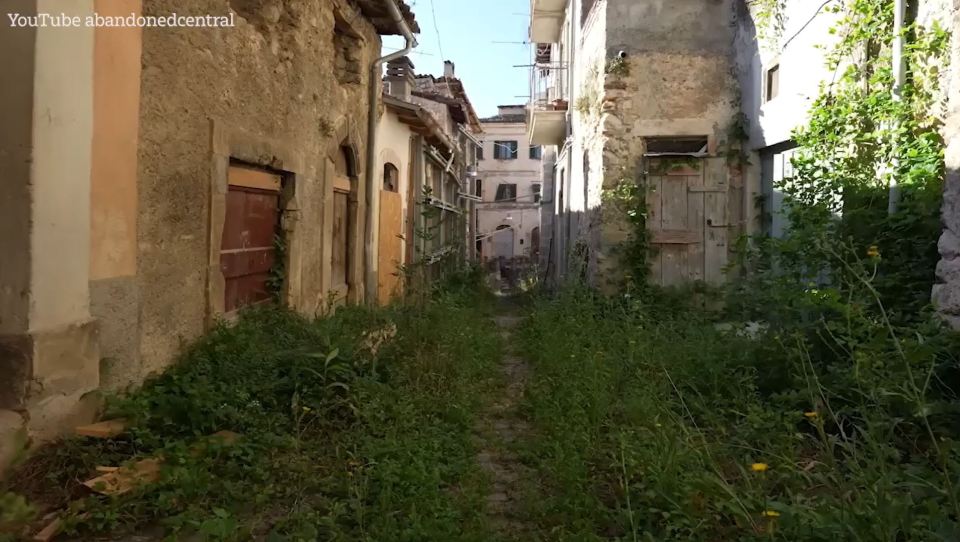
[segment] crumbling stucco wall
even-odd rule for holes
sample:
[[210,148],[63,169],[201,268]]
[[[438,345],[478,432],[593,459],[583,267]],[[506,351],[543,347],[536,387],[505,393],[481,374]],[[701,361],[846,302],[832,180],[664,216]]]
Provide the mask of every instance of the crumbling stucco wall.
[[[0,201],[2,263],[0,267],[0,470],[28,435],[39,440],[47,439],[92,416],[97,404],[91,393],[98,386],[98,328],[90,317],[88,292],[89,244],[90,155],[93,119],[91,113],[94,33],[92,28],[22,28],[0,24],[0,59],[13,83],[0,86],[0,116],[4,121],[0,137],[0,166],[7,188]],[[13,12],[28,14],[63,10],[69,16],[85,17],[93,11],[93,0],[78,0],[62,7],[46,0],[16,0],[7,6]]]
[[[312,312],[324,298],[324,268],[330,264],[322,251],[326,187],[330,151],[346,140],[363,166],[368,67],[380,50],[380,39],[371,24],[343,1],[277,0],[257,3],[244,0],[195,0],[187,13],[181,1],[157,0],[145,4],[145,14],[227,14],[231,8],[237,11],[237,28],[150,28],[144,30],[139,159],[139,284],[142,300],[141,376],[163,369],[172,361],[182,345],[202,334],[208,325],[209,249],[219,241],[210,236],[211,177],[219,174],[214,171],[213,126],[221,127],[227,140],[248,142],[244,159],[266,167],[285,167],[269,149],[282,150],[287,162],[297,162],[296,191],[299,229],[310,234],[298,236],[298,309]],[[360,218],[351,234],[362,248],[364,201],[362,170],[358,179],[355,210]],[[344,32],[363,48],[345,60],[335,45]],[[363,251],[354,251],[358,263]],[[346,67],[350,73],[337,77]]]
[[[121,390],[130,384],[139,382],[139,324],[140,308],[137,284],[137,159],[141,65],[141,29],[136,27],[122,28],[97,27],[94,35],[93,134],[91,163],[90,232],[90,312],[97,320],[100,332],[100,384],[102,389]],[[96,0],[94,6],[98,14],[105,16],[122,16],[141,12],[141,0]]]
[[939,242],[939,248],[941,259],[936,269],[937,284],[934,285],[932,297],[937,309],[953,327],[960,329],[960,0],[952,0],[952,28],[951,77],[949,85],[949,102],[944,131],[945,139],[947,143],[946,158],[947,177],[945,182],[942,215],[944,230]]

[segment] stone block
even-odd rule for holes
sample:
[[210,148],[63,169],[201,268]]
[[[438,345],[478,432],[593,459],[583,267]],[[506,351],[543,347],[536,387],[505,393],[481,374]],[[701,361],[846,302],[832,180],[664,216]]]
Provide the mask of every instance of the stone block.
[[938,242],[938,250],[940,255],[945,259],[954,259],[960,257],[960,237],[955,232],[945,229]]
[[103,397],[97,392],[80,391],[70,394],[55,394],[32,400],[27,407],[29,415],[29,435],[32,440],[41,442],[51,440],[61,435],[71,433],[76,426],[88,424],[97,418],[103,406]]
[[28,384],[32,374],[32,363],[33,341],[29,335],[12,335],[0,337],[0,380],[3,384],[0,388],[0,409],[21,409],[27,397]]
[[0,410],[0,479],[2,479],[7,468],[17,457],[26,446],[27,440],[26,420],[20,413],[9,410]]
[[89,320],[53,330],[42,331],[33,334],[32,381],[29,394],[31,401],[34,397],[62,394],[84,393],[99,388],[99,331],[95,321]]

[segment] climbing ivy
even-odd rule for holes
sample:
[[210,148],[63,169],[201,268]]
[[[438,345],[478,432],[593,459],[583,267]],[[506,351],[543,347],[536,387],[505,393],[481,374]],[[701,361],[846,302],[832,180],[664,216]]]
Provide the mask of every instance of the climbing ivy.
[[627,239],[615,247],[622,267],[625,271],[626,286],[627,290],[641,290],[646,287],[649,271],[650,251],[649,232],[647,228],[647,211],[646,202],[647,186],[642,177],[638,180],[624,167],[619,178],[610,189],[603,190],[604,207],[612,209],[618,220],[623,220],[628,230]]

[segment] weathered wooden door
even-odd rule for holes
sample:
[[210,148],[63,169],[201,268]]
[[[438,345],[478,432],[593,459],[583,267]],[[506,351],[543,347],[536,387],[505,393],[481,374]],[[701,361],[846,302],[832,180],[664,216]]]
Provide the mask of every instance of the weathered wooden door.
[[651,259],[651,279],[654,284],[668,286],[701,280],[711,284],[721,284],[727,262],[728,226],[728,193],[723,158],[650,158],[648,162],[647,224],[655,254]]
[[226,197],[226,209],[220,254],[220,265],[225,281],[224,311],[230,312],[242,307],[268,301],[272,295],[269,286],[270,272],[276,262],[275,236],[278,231],[280,212],[279,208],[281,179],[279,175],[253,168],[231,165],[228,174],[228,191]]
[[388,303],[392,297],[400,293],[401,282],[399,265],[402,263],[404,239],[403,234],[403,220],[401,196],[398,192],[387,190],[380,190],[379,249],[378,271],[379,279],[379,300],[382,305]]

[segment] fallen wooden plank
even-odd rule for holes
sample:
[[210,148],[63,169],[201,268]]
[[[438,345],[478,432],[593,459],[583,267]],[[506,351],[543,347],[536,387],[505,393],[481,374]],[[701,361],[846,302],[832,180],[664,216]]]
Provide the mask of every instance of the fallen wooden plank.
[[59,533],[63,526],[63,521],[58,517],[56,517],[42,529],[33,536],[32,540],[38,542],[48,542],[54,538]]
[[121,495],[129,492],[143,484],[154,482],[159,478],[161,459],[157,458],[148,458],[137,462],[130,466],[121,467],[116,470],[86,481],[82,483],[92,490],[105,495]]
[[103,421],[96,423],[76,427],[74,432],[78,435],[99,438],[113,438],[123,433],[126,429],[127,420],[123,419],[112,419]]
[[[159,477],[161,466],[164,460],[161,456],[141,460],[129,466],[117,467],[97,467],[97,471],[106,473],[82,483],[86,486],[97,493],[107,495],[121,495],[129,492],[142,485],[155,482]],[[203,453],[208,445],[215,442],[224,445],[231,445],[239,439],[240,435],[230,431],[220,431],[202,439],[191,446],[191,451],[195,456]]]

